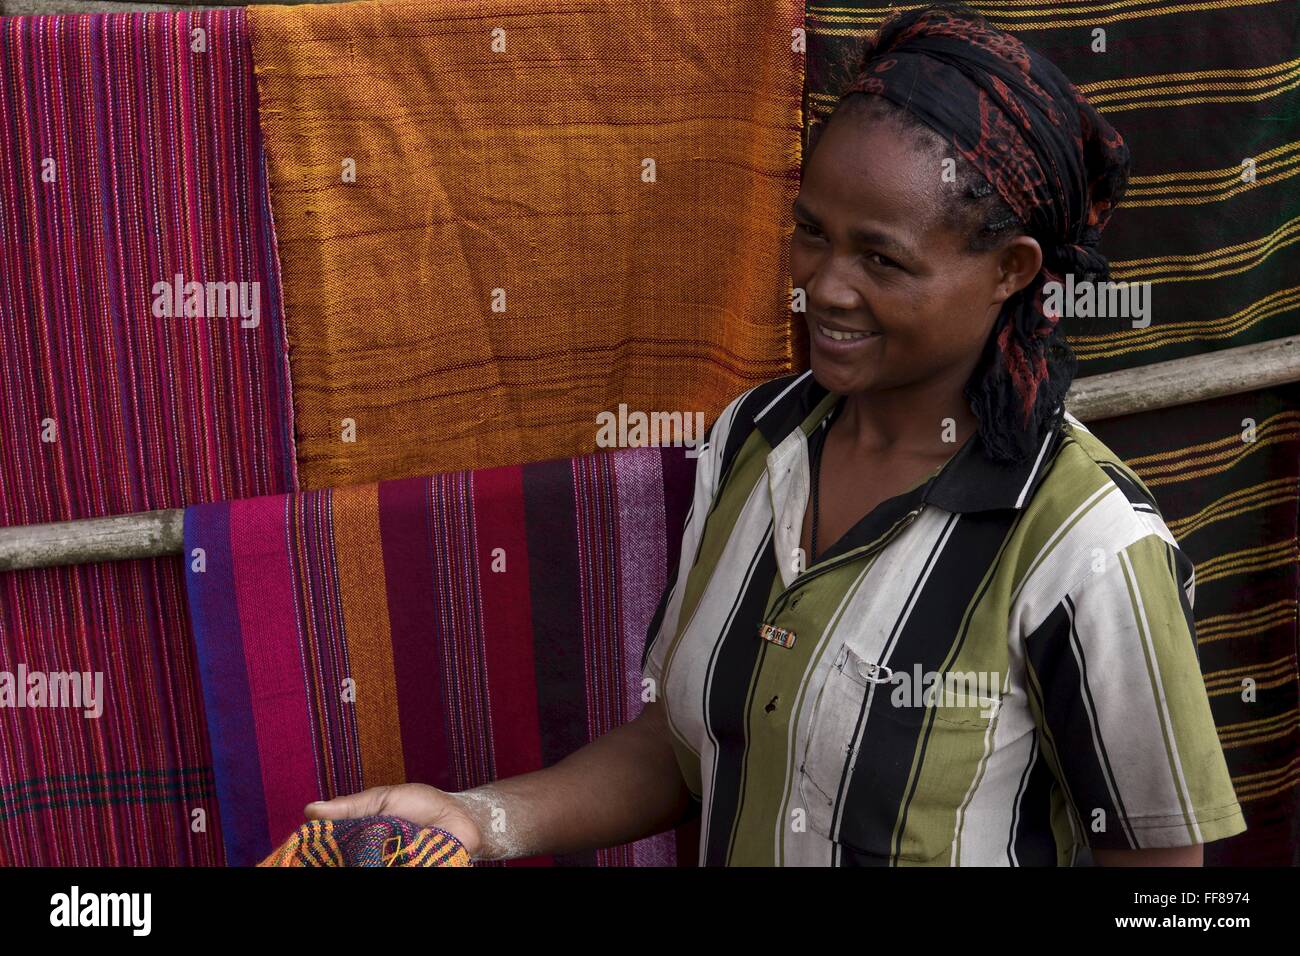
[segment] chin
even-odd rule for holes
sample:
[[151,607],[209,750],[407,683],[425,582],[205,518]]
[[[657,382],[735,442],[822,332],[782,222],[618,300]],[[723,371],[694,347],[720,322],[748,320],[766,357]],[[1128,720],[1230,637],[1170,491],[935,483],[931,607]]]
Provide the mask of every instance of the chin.
[[872,385],[870,376],[861,369],[857,369],[819,357],[815,349],[810,355],[810,366],[813,377],[818,383],[829,391],[838,395],[847,395],[853,393],[869,391]]

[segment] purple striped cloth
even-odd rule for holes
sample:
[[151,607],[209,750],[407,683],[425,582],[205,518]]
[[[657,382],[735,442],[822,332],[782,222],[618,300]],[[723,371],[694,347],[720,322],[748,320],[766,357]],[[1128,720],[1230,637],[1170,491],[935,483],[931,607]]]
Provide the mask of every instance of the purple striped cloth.
[[[269,208],[248,29],[243,10],[0,19],[0,423],[0,525],[17,525],[146,510],[293,490],[296,484],[292,412],[276,250]],[[182,562],[171,559],[0,574],[0,864],[203,864],[223,861],[211,764],[186,606]],[[24,706],[46,674],[88,674],[84,689],[103,679],[98,717],[79,707]]]
[[[410,780],[454,791],[548,766],[637,715],[643,706],[640,662],[645,639],[676,558],[693,484],[693,463],[681,448],[639,448],[563,460],[196,506],[185,512],[186,552],[202,558],[187,574],[228,860],[237,866],[257,863],[299,826],[307,802]],[[621,865],[694,863],[696,826],[629,845],[546,862]]]

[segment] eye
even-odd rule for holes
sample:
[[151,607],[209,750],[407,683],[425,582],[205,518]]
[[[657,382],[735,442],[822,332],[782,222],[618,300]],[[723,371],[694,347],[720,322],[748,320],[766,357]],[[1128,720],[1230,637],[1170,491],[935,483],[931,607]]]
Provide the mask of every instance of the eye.
[[902,268],[898,263],[878,253],[871,253],[867,255],[867,259],[879,267],[891,270],[898,270]]
[[824,234],[816,227],[804,222],[796,222],[796,229],[801,230],[811,238],[822,238]]

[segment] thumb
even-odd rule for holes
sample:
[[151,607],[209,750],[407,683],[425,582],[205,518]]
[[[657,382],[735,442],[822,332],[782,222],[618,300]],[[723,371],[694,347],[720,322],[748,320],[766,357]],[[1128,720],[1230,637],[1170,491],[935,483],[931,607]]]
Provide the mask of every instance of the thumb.
[[318,801],[308,804],[304,809],[304,814],[307,819],[347,819],[383,815],[392,787],[376,787],[354,794],[342,796],[326,801]]

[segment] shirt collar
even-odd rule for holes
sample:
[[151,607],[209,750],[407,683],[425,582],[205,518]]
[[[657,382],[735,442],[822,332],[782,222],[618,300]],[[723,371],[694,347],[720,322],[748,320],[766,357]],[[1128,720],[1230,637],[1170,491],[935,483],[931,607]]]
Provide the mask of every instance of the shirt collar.
[[[951,512],[968,513],[1002,509],[1021,509],[1031,500],[1060,444],[1063,431],[1052,428],[1041,442],[1037,454],[1020,463],[1007,463],[992,459],[978,431],[972,434],[958,451],[926,485],[922,500]],[[798,427],[809,435],[835,405],[836,397],[816,381],[809,369],[798,376],[766,406],[755,413],[752,423],[774,449]]]

